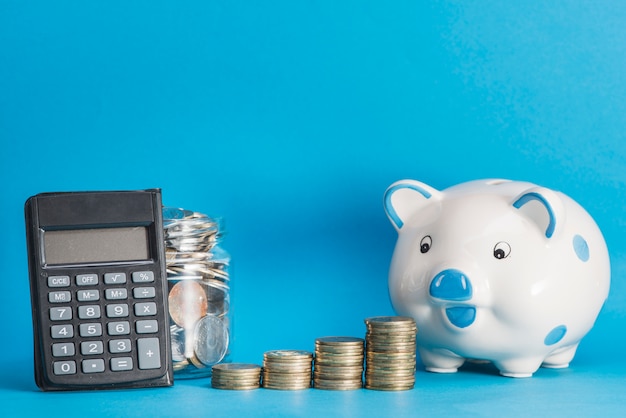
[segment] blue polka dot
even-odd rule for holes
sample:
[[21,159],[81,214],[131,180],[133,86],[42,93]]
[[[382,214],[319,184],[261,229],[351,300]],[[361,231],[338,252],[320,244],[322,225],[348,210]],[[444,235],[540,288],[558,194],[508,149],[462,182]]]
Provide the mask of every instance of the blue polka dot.
[[576,254],[581,261],[585,262],[589,260],[589,250],[588,245],[586,241],[583,237],[579,235],[575,235],[573,239],[573,247]]
[[556,327],[548,333],[544,340],[544,344],[548,346],[553,345],[557,343],[562,340],[562,339],[565,335],[567,331],[567,329],[565,325],[561,325]]

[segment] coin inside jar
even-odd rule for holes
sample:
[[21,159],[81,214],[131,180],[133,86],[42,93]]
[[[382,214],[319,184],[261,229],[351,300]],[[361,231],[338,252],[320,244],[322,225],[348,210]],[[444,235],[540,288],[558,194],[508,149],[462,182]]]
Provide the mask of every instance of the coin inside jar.
[[206,293],[202,285],[195,281],[187,280],[177,282],[170,290],[168,299],[169,307],[169,312],[172,319],[176,324],[184,328],[190,327],[207,314],[208,304]]
[[172,359],[174,363],[180,362],[186,360],[185,353],[185,333],[184,329],[176,325],[171,325],[170,327]]
[[208,313],[213,314],[218,316],[223,315],[228,312],[229,308],[229,301],[228,288],[222,285],[217,280],[212,280],[207,283],[207,289],[208,309]]
[[199,367],[206,366],[211,366],[220,362],[224,357],[227,351],[229,343],[229,335],[227,326],[221,318],[211,315],[207,315],[198,322],[195,328],[195,336],[194,357],[190,360]]

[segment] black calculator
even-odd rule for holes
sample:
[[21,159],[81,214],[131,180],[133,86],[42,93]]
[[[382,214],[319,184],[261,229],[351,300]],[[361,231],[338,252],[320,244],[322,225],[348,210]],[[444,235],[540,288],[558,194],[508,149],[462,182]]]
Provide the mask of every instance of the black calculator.
[[129,388],[171,386],[173,379],[167,305],[167,278],[165,268],[161,194],[159,189],[133,191],[41,193],[28,199],[25,205],[25,214],[34,337],[35,382],[43,391]]

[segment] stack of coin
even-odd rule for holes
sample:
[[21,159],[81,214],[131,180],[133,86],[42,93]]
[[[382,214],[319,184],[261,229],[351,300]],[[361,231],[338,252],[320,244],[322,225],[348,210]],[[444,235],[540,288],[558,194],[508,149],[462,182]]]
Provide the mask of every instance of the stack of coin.
[[230,256],[218,246],[221,235],[219,222],[203,214],[182,209],[164,207],[163,217],[166,252],[166,264],[169,292],[170,329],[172,344],[172,357],[178,377],[205,375],[211,375],[211,366],[224,360],[229,351],[230,317],[230,280],[228,272]]
[[311,387],[313,353],[307,351],[293,350],[274,350],[264,353],[263,370],[263,387],[269,389],[292,390],[297,390],[306,389]]
[[361,338],[347,337],[322,337],[315,340],[314,379],[314,387],[318,389],[337,390],[353,390],[362,388],[362,383],[364,352],[364,340]]
[[255,364],[235,363],[223,363],[212,366],[212,373],[211,384],[213,388],[232,390],[248,390],[260,388],[261,367]]
[[396,316],[369,317],[365,321],[367,327],[366,340],[366,358],[365,387],[369,389],[395,391],[413,389],[415,382],[416,356],[416,336],[417,330],[415,322],[412,318]]

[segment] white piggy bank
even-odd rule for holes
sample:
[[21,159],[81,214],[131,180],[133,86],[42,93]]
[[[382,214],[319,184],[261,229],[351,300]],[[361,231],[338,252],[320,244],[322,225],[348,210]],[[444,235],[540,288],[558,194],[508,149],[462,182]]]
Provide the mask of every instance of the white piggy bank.
[[418,326],[417,348],[427,371],[453,373],[467,360],[485,360],[493,362],[503,376],[529,377],[540,367],[563,368],[569,365],[581,340],[592,327],[608,294],[610,283],[610,266],[607,248],[601,232],[592,218],[582,207],[566,195],[529,183],[504,180],[484,180],[468,182],[440,191],[418,181],[404,180],[392,184],[385,193],[384,202],[386,213],[399,234],[389,271],[389,288],[392,304],[398,314],[414,317]]

